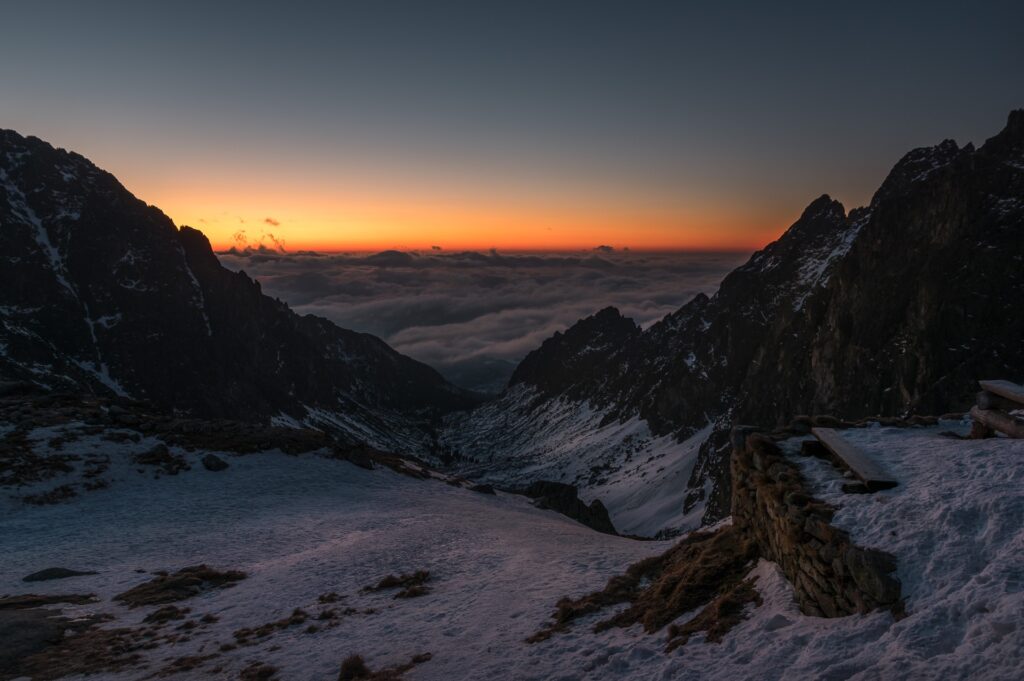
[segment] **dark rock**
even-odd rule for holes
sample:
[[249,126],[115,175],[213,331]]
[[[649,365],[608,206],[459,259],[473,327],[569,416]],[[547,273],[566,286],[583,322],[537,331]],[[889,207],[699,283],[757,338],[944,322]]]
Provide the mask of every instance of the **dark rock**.
[[157,444],[146,452],[137,455],[133,457],[133,461],[138,464],[153,466],[157,467],[165,473],[169,475],[176,475],[180,472],[190,470],[190,466],[183,456],[172,453],[166,445],[162,444]]
[[826,447],[818,440],[806,440],[801,443],[800,453],[804,456],[813,457],[826,460],[830,460],[832,455]]
[[201,460],[202,464],[206,470],[216,472],[222,471],[228,468],[229,464],[219,457],[212,453],[208,453]]
[[22,610],[0,611],[0,654],[0,678],[16,678],[23,675],[19,673],[19,666],[24,659],[41,652],[61,641],[68,626],[68,620],[58,616],[57,611],[37,608]]
[[523,493],[524,495],[533,498],[537,507],[553,510],[569,517],[600,532],[608,534],[617,534],[606,509],[600,500],[594,500],[588,507],[578,496],[578,492],[575,486],[560,482],[539,480],[532,483]]
[[25,582],[32,582],[53,580],[88,575],[94,575],[99,573],[92,571],[78,571],[65,568],[56,567],[52,567],[38,571],[27,576],[21,580]]
[[885,574],[896,570],[895,558],[889,554],[880,551],[853,547],[848,547],[843,556],[843,562],[852,578],[859,588],[880,604],[893,604],[899,600],[900,594],[900,581]]
[[488,484],[475,484],[468,488],[472,491],[484,494],[495,495],[496,493],[492,485]]

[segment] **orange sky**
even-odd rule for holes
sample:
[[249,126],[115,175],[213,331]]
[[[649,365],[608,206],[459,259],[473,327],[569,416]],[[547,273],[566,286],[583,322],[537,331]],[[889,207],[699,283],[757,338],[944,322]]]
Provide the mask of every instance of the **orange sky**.
[[426,249],[436,245],[445,249],[564,250],[589,249],[602,244],[639,250],[753,250],[776,238],[796,216],[783,209],[772,215],[706,201],[684,206],[631,202],[612,196],[558,197],[473,195],[469,193],[396,187],[392,192],[361,190],[343,192],[324,187],[261,185],[250,180],[246,185],[221,182],[205,184],[156,183],[154,187],[130,186],[141,198],[163,209],[178,225],[187,224],[203,230],[218,251],[237,245],[282,242],[287,250],[349,250]]

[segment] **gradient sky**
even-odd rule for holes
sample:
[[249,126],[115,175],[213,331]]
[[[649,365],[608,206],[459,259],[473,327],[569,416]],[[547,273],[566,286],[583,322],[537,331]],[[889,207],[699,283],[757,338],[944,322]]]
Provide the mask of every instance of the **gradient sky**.
[[0,2],[0,124],[82,153],[115,175],[139,197],[162,208],[178,223],[201,227],[218,247],[229,246],[241,228],[250,244],[271,233],[290,249],[467,248],[582,248],[605,244],[638,248],[755,248],[777,236],[813,198],[827,191],[850,207],[866,203],[892,164],[907,150],[949,138],[977,143],[1000,130],[1010,109],[1024,106],[1024,2],[823,3],[643,2],[245,2],[48,2]]

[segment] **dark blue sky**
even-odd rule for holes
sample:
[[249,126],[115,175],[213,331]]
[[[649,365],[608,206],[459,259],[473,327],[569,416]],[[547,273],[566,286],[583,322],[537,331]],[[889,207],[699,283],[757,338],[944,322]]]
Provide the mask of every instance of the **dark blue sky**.
[[[257,211],[274,211],[271,186],[280,192],[280,219],[292,242],[335,233],[341,241],[394,220],[429,242],[445,236],[442,223],[479,219],[481,231],[498,225],[478,216],[507,211],[526,222],[554,214],[548,232],[604,215],[643,242],[645,219],[656,224],[650,234],[711,235],[743,247],[778,232],[816,195],[829,191],[849,205],[864,204],[894,161],[908,149],[950,138],[978,143],[999,130],[1009,109],[1024,106],[1024,2],[818,3],[540,2],[163,3],[6,2],[0,35],[0,124],[85,153],[180,221],[207,220],[216,237],[214,210],[241,212],[247,186],[260,193]],[[330,211],[359,205],[344,222],[328,223]],[[418,225],[412,216],[418,204],[440,216]],[[442,217],[461,203],[472,206],[471,216]],[[374,211],[371,206],[391,201],[404,209]],[[306,211],[286,196],[304,192]]]

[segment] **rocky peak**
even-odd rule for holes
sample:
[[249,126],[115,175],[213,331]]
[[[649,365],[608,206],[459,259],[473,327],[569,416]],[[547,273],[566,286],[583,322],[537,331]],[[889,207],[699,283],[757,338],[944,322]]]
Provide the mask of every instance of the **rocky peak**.
[[935,146],[917,148],[904,155],[895,165],[872,199],[872,205],[883,199],[908,192],[935,173],[948,166],[968,149],[961,150],[954,140],[948,139]]
[[640,330],[634,321],[625,317],[615,307],[606,307],[594,315],[578,321],[563,333],[557,332],[537,349],[528,354],[517,368],[510,380],[509,385],[527,383],[548,391],[563,389],[567,386],[587,379],[589,374],[598,369],[603,361],[611,354],[640,334]]
[[1010,160],[1024,160],[1024,109],[1019,109],[1010,112],[1006,125],[1000,133],[986,141],[981,150],[987,153],[1003,156]]

